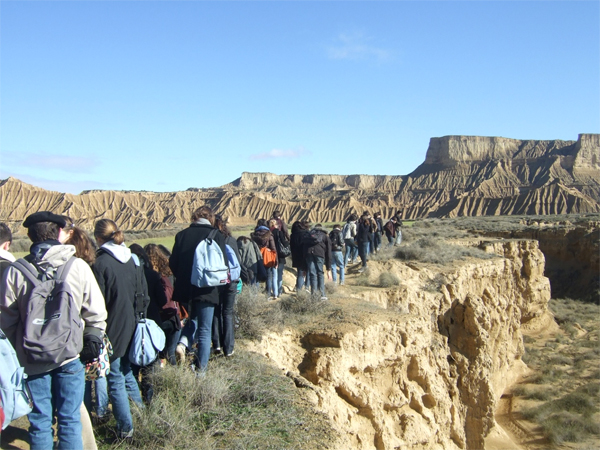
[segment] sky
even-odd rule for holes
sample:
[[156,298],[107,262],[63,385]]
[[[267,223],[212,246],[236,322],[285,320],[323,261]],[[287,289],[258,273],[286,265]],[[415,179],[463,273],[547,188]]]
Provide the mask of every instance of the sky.
[[530,140],[576,140],[579,133],[600,133],[600,2],[596,1],[76,1],[0,1],[0,180],[11,176],[45,189],[76,194],[89,189],[170,191],[221,186],[240,177],[243,171],[282,174],[360,174],[407,175],[424,162],[430,138],[451,135],[497,136]]

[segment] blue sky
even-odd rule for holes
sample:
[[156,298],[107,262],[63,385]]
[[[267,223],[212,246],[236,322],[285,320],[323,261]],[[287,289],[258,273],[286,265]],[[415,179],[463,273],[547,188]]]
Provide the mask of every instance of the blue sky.
[[75,193],[88,189],[175,191],[195,187],[216,187],[232,181],[245,172],[407,175],[423,162],[430,138],[451,135],[501,136],[510,138],[576,140],[579,133],[600,133],[600,3],[596,1],[461,1],[316,2],[86,1],[1,1],[0,8],[0,178],[12,176],[46,189]]

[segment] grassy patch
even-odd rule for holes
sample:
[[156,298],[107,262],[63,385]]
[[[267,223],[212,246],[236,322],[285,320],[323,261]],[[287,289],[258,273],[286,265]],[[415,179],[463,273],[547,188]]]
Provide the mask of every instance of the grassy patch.
[[378,286],[384,288],[388,288],[398,286],[401,282],[398,276],[394,273],[389,272],[385,272],[380,274],[378,282]]

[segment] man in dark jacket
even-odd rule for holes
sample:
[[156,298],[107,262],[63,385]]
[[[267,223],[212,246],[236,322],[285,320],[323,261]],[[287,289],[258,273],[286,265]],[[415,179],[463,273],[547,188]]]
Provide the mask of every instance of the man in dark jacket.
[[323,265],[325,264],[328,273],[331,269],[331,242],[325,229],[322,228],[321,224],[316,224],[312,230],[304,235],[303,244],[303,249],[307,265],[308,275],[310,281],[311,293],[314,296],[321,294],[321,300],[327,300],[325,293],[325,285]]
[[[203,206],[192,213],[192,224],[188,228],[177,233],[169,264],[175,278],[173,300],[187,306],[190,313],[190,319],[182,331],[177,353],[181,355],[185,348],[191,348],[194,338],[198,338],[198,358],[200,371],[206,370],[211,351],[211,334],[215,305],[219,304],[219,292],[218,287],[214,286],[200,288],[191,283],[191,279],[195,250],[199,243],[208,238],[209,234],[214,230],[215,217],[210,207]],[[224,263],[228,266],[225,244],[225,236],[221,233],[217,232],[214,237],[214,241],[221,249],[224,259]]]

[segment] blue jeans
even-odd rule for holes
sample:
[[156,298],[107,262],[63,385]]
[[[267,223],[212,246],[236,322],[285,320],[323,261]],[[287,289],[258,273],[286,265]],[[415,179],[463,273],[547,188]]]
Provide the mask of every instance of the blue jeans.
[[285,266],[285,262],[279,262],[278,266],[277,267],[277,281],[278,289],[277,291],[280,296],[282,293],[283,274]]
[[394,245],[397,246],[401,244],[402,238],[402,234],[401,229],[398,228],[396,231],[396,236]]
[[[85,386],[84,403],[88,411],[90,412],[94,411],[99,418],[103,417],[106,415],[108,408],[109,400],[107,388],[107,380],[105,376],[94,381],[86,381]],[[92,397],[92,383],[94,383],[95,397],[95,403],[93,406]]]
[[191,304],[190,318],[182,330],[179,342],[190,349],[194,341],[198,340],[198,346],[197,355],[199,368],[202,372],[206,370],[210,356],[211,344],[212,324],[214,315],[215,305],[207,302],[198,302],[196,301]]
[[382,234],[379,232],[375,232],[374,235],[374,245],[375,251],[379,251],[380,247],[381,249],[382,239]]
[[350,260],[352,261],[356,260],[356,259],[358,255],[358,247],[354,241],[353,239],[345,239],[345,248],[344,261],[344,265],[347,265]]
[[309,281],[311,288],[311,295],[317,295],[320,291],[321,296],[325,296],[324,272],[323,268],[324,262],[324,258],[315,255],[309,254],[306,257],[308,272]]
[[220,298],[220,304],[215,307],[212,329],[212,344],[213,348],[222,348],[225,355],[230,355],[234,349],[234,307],[237,291],[236,287],[228,285],[221,290],[219,294]]
[[369,246],[370,244],[368,240],[363,242],[359,242],[358,247],[359,245],[359,254],[361,258],[362,266],[363,268],[367,266],[367,262]]
[[56,414],[57,422],[58,449],[76,449],[83,448],[80,408],[83,400],[85,381],[84,366],[78,358],[70,363],[46,373],[29,376],[28,381],[33,401],[33,410],[28,416],[30,424],[29,430],[31,450],[48,450],[53,448],[53,440],[54,432],[52,428],[53,418]]
[[267,295],[274,297],[278,297],[278,284],[277,271],[277,267],[272,267],[270,268],[266,268],[267,274],[267,278],[266,285]]
[[296,290],[297,292],[301,291],[305,284],[305,283],[308,284],[306,278],[307,275],[306,270],[302,269],[297,269],[297,273]]
[[340,284],[343,284],[345,279],[344,266],[344,258],[341,250],[339,251],[332,251],[332,261],[331,265],[332,273],[332,279],[335,284],[337,281],[337,271],[339,268],[340,278]]
[[117,431],[126,433],[133,429],[133,423],[131,415],[128,396],[127,383],[131,384],[132,377],[131,368],[127,355],[112,361],[110,371],[107,375],[108,391],[109,397],[112,404],[112,411],[117,423]]

